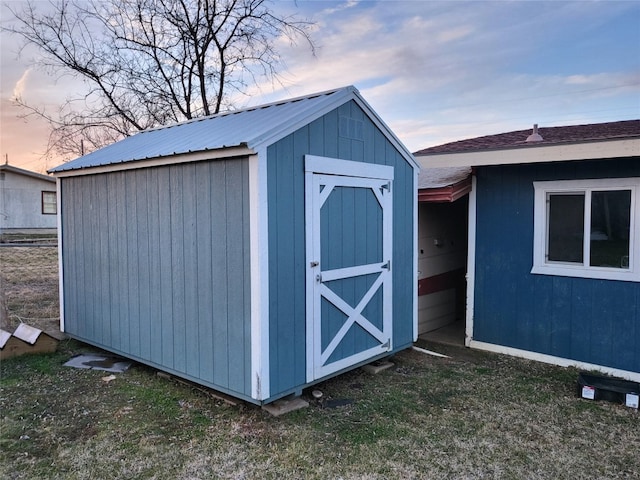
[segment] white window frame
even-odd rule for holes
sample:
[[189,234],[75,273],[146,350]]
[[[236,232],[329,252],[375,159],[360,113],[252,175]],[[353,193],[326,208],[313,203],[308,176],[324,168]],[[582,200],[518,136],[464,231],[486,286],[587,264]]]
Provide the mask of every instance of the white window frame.
[[[532,274],[539,274],[585,278],[640,282],[640,235],[637,230],[640,226],[640,178],[617,178],[613,179],[599,179],[534,182],[534,245]],[[558,262],[550,262],[546,260],[547,240],[547,199],[549,194],[585,193],[585,231],[589,228],[591,211],[590,194],[594,191],[614,191],[616,190],[631,190],[630,232],[629,245],[629,268],[625,269],[606,267],[589,266],[590,236],[586,231],[583,249],[584,255],[583,264]]]

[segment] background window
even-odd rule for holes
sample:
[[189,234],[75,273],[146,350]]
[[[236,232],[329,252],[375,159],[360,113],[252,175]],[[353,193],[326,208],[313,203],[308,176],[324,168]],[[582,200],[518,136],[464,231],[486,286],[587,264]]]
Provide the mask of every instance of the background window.
[[572,262],[583,263],[584,225],[584,193],[574,194],[548,194],[548,242],[547,259],[551,261]]
[[57,214],[57,199],[56,192],[46,191],[42,191],[42,214]]
[[621,190],[619,191],[594,191],[591,195],[591,225],[590,248],[590,265],[595,266],[619,268],[629,268],[631,190]]
[[640,282],[640,233],[637,228],[640,223],[640,178],[624,178],[620,179],[600,179],[534,182],[534,244],[532,273],[554,275],[632,281]]

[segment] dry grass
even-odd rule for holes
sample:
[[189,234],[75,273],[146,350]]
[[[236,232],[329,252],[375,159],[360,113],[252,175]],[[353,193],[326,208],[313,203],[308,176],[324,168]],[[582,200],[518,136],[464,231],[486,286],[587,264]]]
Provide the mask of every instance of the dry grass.
[[17,247],[1,246],[0,251],[0,295],[4,295],[8,311],[8,319],[3,319],[0,327],[12,333],[21,321],[46,331],[59,329],[58,269],[57,247],[53,246],[43,247]]
[[511,478],[515,479],[640,478],[640,416],[637,411],[611,403],[586,401],[575,396],[576,371],[448,346],[452,359],[441,359],[408,350],[394,357],[395,368],[372,377],[359,369],[317,385],[327,399],[350,399],[354,403],[338,408],[324,408],[305,394],[312,406],[276,419],[253,405],[229,406],[196,389],[158,377],[153,370],[139,365],[108,383],[100,380],[106,373],[62,367],[63,362],[86,347],[73,341],[65,341],[57,354],[25,357],[2,362],[1,393],[0,477],[92,479],[141,478],[167,479],[244,478],[250,479],[293,478],[393,479],[398,478]]
[[[450,359],[437,358],[409,350],[394,356],[395,367],[373,377],[359,369],[317,385],[327,400],[348,399],[353,403],[339,408],[325,408],[305,393],[312,406],[276,419],[253,405],[230,406],[197,389],[158,377],[153,369],[138,365],[109,383],[102,380],[106,373],[61,366],[71,356],[91,348],[67,339],[55,354],[21,357],[0,363],[0,479],[66,479],[290,479],[387,479],[410,478],[443,479],[459,478],[510,479],[640,478],[640,413],[621,405],[583,400],[576,396],[577,371],[462,348],[428,344],[422,346],[451,355]],[[10,286],[23,295],[11,308],[26,315],[53,315],[52,297],[39,297],[55,283],[48,271],[30,276],[26,286]],[[20,271],[20,260],[9,264],[3,256],[3,272]],[[37,256],[50,259],[43,250],[36,250]]]

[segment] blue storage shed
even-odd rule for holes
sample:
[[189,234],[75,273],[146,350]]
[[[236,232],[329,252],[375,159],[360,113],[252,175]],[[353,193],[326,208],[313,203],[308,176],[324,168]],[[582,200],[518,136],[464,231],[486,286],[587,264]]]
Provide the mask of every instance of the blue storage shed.
[[597,370],[640,382],[640,119],[597,124],[565,126],[516,131],[465,140],[427,149],[414,153],[424,167],[470,167],[474,170],[469,202],[467,286],[466,345],[561,365]]
[[418,167],[413,157],[354,88],[349,87],[145,131],[53,169],[58,183],[60,225],[61,327],[69,336],[256,404],[264,404],[300,391],[311,384],[411,346],[417,335],[416,278],[416,200]]

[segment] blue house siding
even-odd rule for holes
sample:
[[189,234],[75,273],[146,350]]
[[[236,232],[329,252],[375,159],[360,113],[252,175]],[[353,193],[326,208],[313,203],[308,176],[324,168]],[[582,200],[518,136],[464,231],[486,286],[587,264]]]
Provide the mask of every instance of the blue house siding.
[[308,154],[339,159],[395,166],[395,174],[393,188],[394,214],[393,257],[393,286],[394,350],[408,347],[413,342],[413,309],[415,300],[413,296],[413,211],[416,207],[413,185],[413,169],[394,146],[354,101],[350,101],[303,127],[267,148],[267,165],[269,244],[270,387],[272,397],[287,392],[306,383],[306,345],[305,278],[306,272],[305,225],[304,156]]
[[61,178],[62,202],[64,307],[66,332],[75,338],[244,398],[251,395],[251,366],[248,193],[248,162],[244,159],[196,162],[92,175]]
[[545,164],[481,167],[477,169],[476,263],[475,270],[474,340],[640,373],[640,284],[633,282],[613,281],[531,274],[533,255],[534,181],[635,177],[640,177],[640,159],[579,161]]

